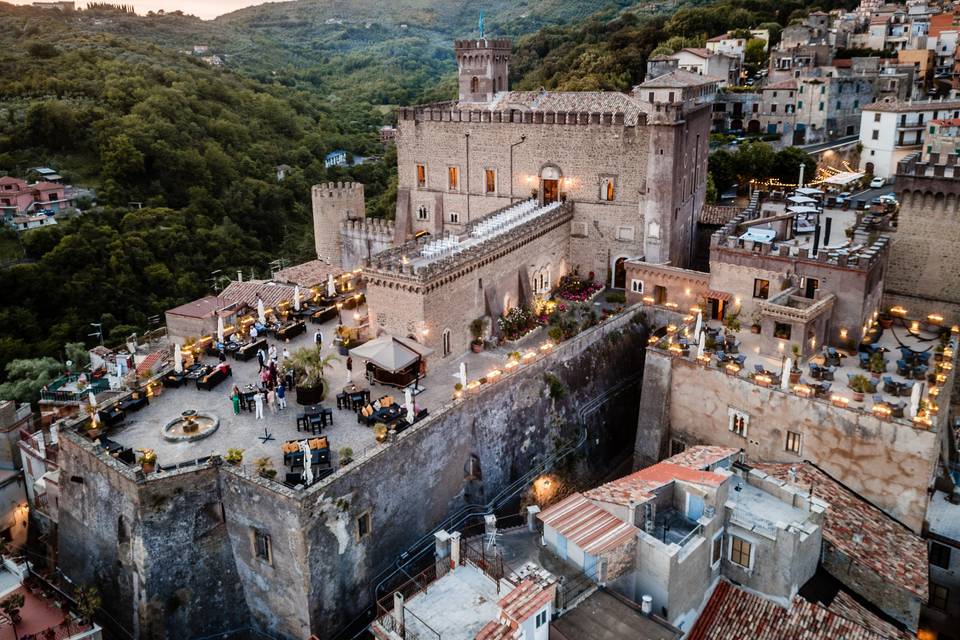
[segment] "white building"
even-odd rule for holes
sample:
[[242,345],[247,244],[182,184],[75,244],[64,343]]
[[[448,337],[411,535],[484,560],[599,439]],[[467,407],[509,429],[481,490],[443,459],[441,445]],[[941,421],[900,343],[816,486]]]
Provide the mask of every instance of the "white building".
[[956,621],[960,615],[960,505],[953,502],[948,494],[937,490],[928,504],[927,513],[928,526],[926,535],[929,545],[929,563],[930,589],[928,602],[921,615],[921,628],[937,631],[945,634],[954,630]]
[[868,105],[862,111],[860,130],[860,142],[862,146],[859,170],[889,179],[896,171],[897,163],[908,155],[921,149],[925,133],[933,120],[960,117],[960,100],[934,100],[901,102],[890,99]]

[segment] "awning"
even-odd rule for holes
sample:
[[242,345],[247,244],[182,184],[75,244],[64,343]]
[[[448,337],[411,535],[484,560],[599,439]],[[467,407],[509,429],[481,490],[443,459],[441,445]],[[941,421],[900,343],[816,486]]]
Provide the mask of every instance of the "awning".
[[433,353],[433,349],[421,345],[412,340],[387,335],[375,339],[349,350],[350,356],[368,361],[379,368],[392,373],[402,370],[421,359]]
[[809,204],[815,204],[816,200],[807,196],[799,195],[793,195],[786,199],[793,203],[802,205]]
[[854,182],[855,182],[864,177],[865,173],[855,172],[840,172],[824,180],[823,184],[839,186],[845,186]]
[[803,206],[793,206],[788,208],[789,213],[803,214],[816,214],[821,213],[819,209],[815,207]]
[[732,294],[727,292],[714,290],[708,290],[704,296],[709,299],[714,299],[726,302],[730,301],[733,297]]
[[749,228],[746,233],[745,233],[738,238],[745,241],[759,242],[766,244],[772,243],[776,237],[776,231],[772,229],[767,229]]
[[823,191],[819,189],[808,187],[799,187],[794,191],[798,194],[806,196],[823,195]]

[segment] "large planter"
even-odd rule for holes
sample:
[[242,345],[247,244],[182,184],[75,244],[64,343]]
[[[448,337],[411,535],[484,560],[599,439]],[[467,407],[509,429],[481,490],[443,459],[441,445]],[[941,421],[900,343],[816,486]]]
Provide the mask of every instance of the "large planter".
[[750,327],[751,333],[756,334],[760,334],[761,332],[761,325],[755,324]]
[[864,393],[855,391],[853,393],[852,391],[853,400],[857,402],[863,402],[864,398]]
[[471,342],[470,346],[473,353],[481,353],[484,348],[483,342]]
[[325,389],[322,383],[318,385],[309,387],[301,385],[296,388],[296,400],[299,405],[314,405],[322,402],[325,395]]
[[792,386],[799,383],[802,372],[800,371],[791,371],[789,374],[789,381]]

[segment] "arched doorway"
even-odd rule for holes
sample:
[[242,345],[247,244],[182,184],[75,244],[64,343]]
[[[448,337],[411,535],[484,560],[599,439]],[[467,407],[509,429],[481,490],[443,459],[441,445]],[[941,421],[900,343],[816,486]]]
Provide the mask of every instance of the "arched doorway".
[[559,200],[559,192],[562,175],[559,168],[552,165],[548,165],[543,168],[541,172],[541,189],[540,196],[541,204],[549,204]]
[[747,129],[748,133],[754,134],[758,134],[760,131],[760,121],[755,119],[748,122]]
[[873,162],[867,162],[865,165],[865,173],[872,175],[875,173],[875,166]]
[[628,258],[624,256],[620,256],[613,261],[612,270],[612,276],[611,287],[617,289],[625,289],[626,283],[626,277],[625,262]]

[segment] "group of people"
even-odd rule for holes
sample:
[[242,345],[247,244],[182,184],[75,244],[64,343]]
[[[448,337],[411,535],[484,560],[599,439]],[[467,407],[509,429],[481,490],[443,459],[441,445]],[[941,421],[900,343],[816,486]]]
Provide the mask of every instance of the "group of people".
[[[269,349],[262,349],[257,352],[260,382],[254,393],[253,398],[256,419],[263,419],[265,407],[274,414],[285,409],[287,393],[294,388],[295,383],[292,368],[286,365],[290,357],[289,350],[284,346],[281,356],[275,345],[270,345]],[[234,385],[230,397],[235,415],[239,415],[242,409],[244,395],[238,387]]]
[[[287,387],[282,380],[275,388],[258,388],[254,393],[253,398],[255,413],[255,419],[264,419],[264,408],[267,407],[274,414],[285,409],[287,405],[286,400]],[[231,399],[233,406],[234,414],[239,415],[242,409],[241,404],[243,400],[243,394],[237,386],[234,386],[231,395]]]

